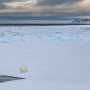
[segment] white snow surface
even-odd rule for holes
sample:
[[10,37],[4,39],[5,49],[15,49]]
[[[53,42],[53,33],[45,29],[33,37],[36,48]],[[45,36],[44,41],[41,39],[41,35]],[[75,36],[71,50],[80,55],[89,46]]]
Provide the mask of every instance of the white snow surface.
[[[28,27],[24,26],[26,27],[0,27],[0,75],[6,75],[25,78],[27,79],[11,81],[2,83],[0,83],[0,90],[90,90],[90,41],[90,26],[46,26],[48,27],[40,26],[32,26]],[[25,73],[21,73],[19,68],[22,66],[26,66],[28,70],[29,71]]]
[[66,41],[64,42],[69,41],[90,41],[90,26],[88,25],[86,26],[30,26],[26,27],[28,26],[12,27],[0,27],[0,43],[6,43],[19,42],[23,42],[38,41]]

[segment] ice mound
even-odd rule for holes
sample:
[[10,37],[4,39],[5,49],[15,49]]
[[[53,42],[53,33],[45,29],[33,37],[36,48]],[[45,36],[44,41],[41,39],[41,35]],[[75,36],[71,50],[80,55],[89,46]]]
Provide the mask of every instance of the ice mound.
[[89,25],[83,26],[79,26],[75,25],[77,26],[24,26],[10,27],[12,26],[6,27],[0,27],[0,43],[5,43],[20,42],[25,42],[36,41],[40,40],[39,41],[43,40],[44,41],[90,41],[90,27]]
[[90,18],[75,18],[73,22],[71,23],[74,24],[90,24]]

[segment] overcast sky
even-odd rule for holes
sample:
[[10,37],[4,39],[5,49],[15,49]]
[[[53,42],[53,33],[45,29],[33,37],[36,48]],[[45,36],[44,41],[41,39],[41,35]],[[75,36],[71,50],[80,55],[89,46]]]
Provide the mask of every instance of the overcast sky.
[[37,16],[41,17],[46,16],[52,17],[50,16],[63,16],[67,17],[71,16],[69,17],[80,16],[89,16],[90,14],[90,0],[0,0],[0,16],[6,16],[21,17],[39,17]]

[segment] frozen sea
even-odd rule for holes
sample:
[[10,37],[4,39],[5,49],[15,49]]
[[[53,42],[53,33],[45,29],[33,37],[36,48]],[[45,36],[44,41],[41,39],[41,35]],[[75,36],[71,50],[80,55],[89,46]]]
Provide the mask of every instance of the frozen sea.
[[78,25],[74,26],[72,25],[70,26],[18,26],[20,27],[16,26],[18,27],[11,26],[13,27],[8,26],[10,27],[0,27],[0,43],[8,43],[19,42],[23,42],[38,41],[66,41],[64,42],[73,41],[90,41],[90,27],[89,25],[81,26],[76,26]]
[[[71,25],[72,26],[15,26],[4,26],[0,27],[0,75],[6,75],[25,78],[27,79],[12,81],[1,83],[0,84],[0,90],[90,90],[90,26],[88,25],[80,26],[74,25],[75,26]],[[23,66],[27,66],[28,72],[24,73],[21,73],[19,68]]]

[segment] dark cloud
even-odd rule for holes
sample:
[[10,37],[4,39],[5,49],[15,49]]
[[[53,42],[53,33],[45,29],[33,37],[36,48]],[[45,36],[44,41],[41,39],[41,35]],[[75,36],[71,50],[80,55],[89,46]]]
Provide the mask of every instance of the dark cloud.
[[24,0],[0,0],[0,3],[6,2],[10,2],[19,1],[26,1]]
[[21,1],[25,1],[23,0],[0,0],[0,10],[3,9],[9,8],[5,5],[3,4],[9,2]]
[[[15,9],[11,9],[12,7],[9,7],[9,9],[8,10],[6,10],[6,12],[0,12],[0,17],[4,16],[3,17],[38,17],[39,16],[39,17],[43,17],[43,16],[51,16],[52,17],[52,16],[64,16],[65,18],[66,16],[71,16],[72,17],[72,16],[80,16],[80,15],[84,15],[84,16],[90,15],[90,10],[88,11],[88,10],[84,9],[77,4],[74,4],[75,3],[80,1],[83,1],[83,0],[37,0],[37,3],[36,4],[37,6],[35,6],[33,5],[32,8],[30,7],[31,9],[33,9],[33,13],[32,10],[30,11],[29,8],[27,9],[27,8],[25,8],[25,6],[23,6],[23,8],[20,8],[20,10],[16,8]],[[8,6],[5,5],[4,3],[15,2],[18,1],[18,2],[22,2],[25,1],[25,0],[0,0],[0,10],[2,10],[3,11],[3,9],[7,9],[8,8]],[[56,5],[62,5],[62,6],[59,7],[59,6],[56,6]],[[62,4],[69,4],[69,5],[62,5]],[[52,7],[46,7],[46,6],[52,6]],[[42,6],[42,7],[39,7],[39,6]],[[35,9],[35,8],[38,8],[38,9]],[[72,4],[74,4],[73,6]],[[71,5],[71,7],[69,7]],[[55,8],[54,6],[56,6]],[[12,12],[10,10],[12,10]],[[28,1],[26,0],[26,1]],[[33,8],[34,7],[34,9]],[[14,11],[14,10],[16,10]],[[34,11],[34,10],[36,10]],[[21,12],[21,11],[23,11]],[[20,12],[19,11],[20,11]],[[11,13],[10,12],[11,12]]]
[[27,17],[69,17],[82,16],[90,16],[90,12],[81,11],[79,10],[81,12],[73,12],[75,13],[71,12],[66,11],[68,12],[20,12],[6,13],[0,13],[0,17],[11,17],[9,18],[14,17],[24,17],[22,18]]
[[7,7],[2,3],[0,3],[0,9],[5,9]]
[[7,2],[11,0],[0,0],[0,9],[4,9],[8,7],[5,5],[4,6],[4,2]]
[[35,5],[42,6],[52,6],[64,4],[72,4],[80,1],[84,1],[82,0],[37,0],[37,4]]

